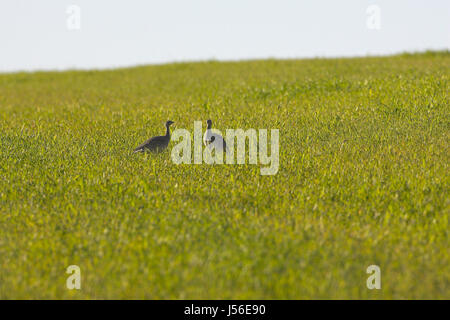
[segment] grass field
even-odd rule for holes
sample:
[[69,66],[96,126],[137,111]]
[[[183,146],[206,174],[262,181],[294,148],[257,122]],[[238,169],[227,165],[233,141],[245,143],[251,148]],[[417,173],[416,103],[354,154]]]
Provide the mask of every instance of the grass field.
[[[198,299],[240,298],[259,299],[362,298],[367,299],[450,298],[449,239],[449,165],[450,112],[449,103],[450,55],[447,51],[386,57],[307,60],[185,63],[112,70],[0,74],[0,298],[37,298],[78,299],[95,298]],[[280,128],[280,168],[275,176],[261,176],[259,165],[174,165],[168,152],[158,155],[132,154],[132,150],[147,138],[164,133],[164,121],[175,120],[175,126],[193,131],[193,121],[212,118],[215,129]],[[381,290],[368,290],[366,268],[373,263],[381,268]],[[73,264],[81,267],[81,290],[68,290],[66,268]]]

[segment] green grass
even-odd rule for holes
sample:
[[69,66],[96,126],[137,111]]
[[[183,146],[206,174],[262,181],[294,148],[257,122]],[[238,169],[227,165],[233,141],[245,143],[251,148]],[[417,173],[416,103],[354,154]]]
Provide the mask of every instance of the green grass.
[[[344,298],[383,299],[450,298],[449,243],[449,160],[450,117],[449,100],[450,52],[430,52],[386,57],[348,59],[185,63],[105,71],[16,73],[0,75],[0,298],[74,298],[217,299],[221,298],[276,299]],[[177,128],[185,128],[193,132],[193,121],[212,119],[216,128],[280,128],[280,168],[276,176],[260,176],[260,165],[174,165],[168,152],[158,155],[131,154],[131,150],[150,136],[164,133],[164,121],[174,119]],[[67,290],[65,269],[72,264],[80,265],[82,275],[82,290]],[[368,290],[366,268],[373,263],[381,267],[381,290]]]

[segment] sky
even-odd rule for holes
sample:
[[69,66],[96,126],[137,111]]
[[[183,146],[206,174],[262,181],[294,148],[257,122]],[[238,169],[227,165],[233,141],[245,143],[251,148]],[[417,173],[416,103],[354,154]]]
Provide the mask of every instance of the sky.
[[450,0],[444,0],[217,0],[0,0],[0,72],[46,70],[83,69],[98,69],[181,61],[258,59],[265,58],[290,58],[382,55],[408,51],[441,50],[450,48]]

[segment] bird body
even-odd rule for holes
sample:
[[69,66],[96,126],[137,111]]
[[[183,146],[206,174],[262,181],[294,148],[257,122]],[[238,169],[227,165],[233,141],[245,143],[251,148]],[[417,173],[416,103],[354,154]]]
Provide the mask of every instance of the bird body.
[[137,152],[143,152],[147,151],[154,152],[160,152],[166,149],[170,141],[170,125],[174,123],[175,122],[168,120],[165,125],[166,127],[166,134],[163,136],[156,136],[151,138],[147,140],[136,148],[134,150],[135,154]]
[[207,120],[207,129],[203,137],[203,141],[204,145],[211,148],[213,147],[218,151],[227,151],[227,147],[226,143],[224,139],[221,135],[217,133],[212,131],[212,122],[211,120]]

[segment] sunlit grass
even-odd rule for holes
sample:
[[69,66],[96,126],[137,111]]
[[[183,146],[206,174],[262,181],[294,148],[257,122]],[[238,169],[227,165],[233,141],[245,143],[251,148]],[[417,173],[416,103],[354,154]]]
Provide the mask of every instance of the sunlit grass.
[[[380,58],[278,61],[274,60],[233,63],[213,62],[142,67],[109,71],[4,74],[0,79],[0,298],[189,298],[272,298],[276,299],[335,298],[450,298],[448,218],[449,208],[449,80],[450,54],[443,52]],[[193,131],[193,121],[211,118],[216,129],[239,128],[280,128],[280,168],[276,176],[261,176],[257,165],[174,165],[168,152],[156,156],[132,154],[133,148],[151,136],[164,133],[164,122],[170,118],[178,127]],[[73,264],[79,265],[82,273],[82,290],[69,291],[66,287],[66,267]],[[382,290],[366,289],[366,268],[373,263],[381,267]]]

